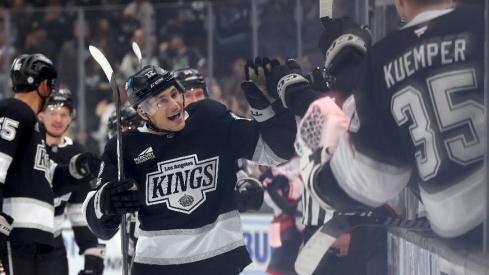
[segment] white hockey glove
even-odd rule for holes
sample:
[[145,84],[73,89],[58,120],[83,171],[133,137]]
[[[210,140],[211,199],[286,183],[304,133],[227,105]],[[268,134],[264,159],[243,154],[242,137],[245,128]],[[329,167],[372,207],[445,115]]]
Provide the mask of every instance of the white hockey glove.
[[101,158],[96,154],[88,152],[84,152],[86,153],[81,153],[76,155],[72,157],[69,163],[69,171],[72,177],[79,180],[84,179],[90,180],[96,178],[98,174],[101,164]]
[[257,57],[254,63],[252,60],[248,60],[245,66],[245,73],[246,81],[241,82],[241,88],[244,90],[245,96],[250,106],[253,115],[256,121],[261,122],[268,120],[283,109],[281,102],[276,100],[279,98],[271,96],[267,89],[266,78],[273,66],[275,66],[279,64],[276,59],[270,61],[267,57],[263,58]]
[[104,244],[100,244],[96,247],[87,249],[84,253],[85,259],[84,269],[79,272],[78,275],[102,275],[104,268],[104,261],[106,252],[106,248]]
[[249,178],[242,178],[238,180],[236,184],[236,188],[239,193],[238,202],[238,212],[245,212],[249,210],[253,210],[258,211],[263,204],[264,196],[264,191],[261,184],[257,179],[248,177]]

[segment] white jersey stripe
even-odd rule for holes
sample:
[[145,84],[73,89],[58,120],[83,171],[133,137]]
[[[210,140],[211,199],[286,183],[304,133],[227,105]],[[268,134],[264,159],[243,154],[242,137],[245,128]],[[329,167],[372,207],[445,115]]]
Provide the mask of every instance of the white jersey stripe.
[[82,210],[83,205],[82,203],[76,204],[74,204],[68,203],[67,208],[67,213],[66,213],[73,227],[82,226],[88,226],[88,224]]
[[163,265],[174,264],[182,264],[194,262],[210,258],[227,252],[244,245],[240,216],[236,210],[220,215],[215,222],[200,228],[192,229],[184,229],[153,231],[148,231],[140,230],[140,235],[137,244],[135,262],[139,263]]
[[286,159],[283,159],[277,156],[272,150],[265,142],[260,134],[259,138],[256,145],[255,151],[252,158],[252,161],[260,165],[273,166],[274,166],[278,165],[287,161]]
[[0,152],[0,183],[3,184],[5,183],[6,178],[8,170],[13,159],[12,158],[12,157],[4,153]]
[[412,171],[410,167],[400,167],[387,164],[376,161],[364,155],[352,148],[349,139],[349,135],[345,134],[340,139],[339,145],[331,161],[331,169],[341,188],[352,198],[367,205],[374,207],[378,207],[387,201],[395,197],[404,187],[408,182],[411,176]]
[[53,233],[54,221],[54,206],[42,201],[36,199],[23,197],[21,198],[5,198],[3,204],[3,211],[14,219],[13,228],[28,228],[37,229],[51,233]]

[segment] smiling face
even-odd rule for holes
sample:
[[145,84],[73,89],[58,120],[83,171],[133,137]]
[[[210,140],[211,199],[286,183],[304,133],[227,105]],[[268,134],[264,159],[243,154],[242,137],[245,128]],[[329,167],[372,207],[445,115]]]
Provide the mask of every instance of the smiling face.
[[[184,102],[182,94],[173,86],[170,87],[159,93],[147,99],[139,105],[143,108],[138,108],[138,112],[144,120],[148,120],[148,117],[157,128],[174,132],[177,132],[183,129],[185,125],[184,114]],[[147,117],[143,114],[141,109],[146,113]]]
[[194,89],[189,89],[185,91],[184,95],[185,99],[185,107],[194,102],[196,102],[205,99],[205,94],[203,89],[201,88],[192,88]]
[[53,137],[61,137],[67,129],[72,120],[71,113],[69,108],[64,106],[60,106],[48,105],[44,111],[40,116],[42,121],[45,126],[47,134]]

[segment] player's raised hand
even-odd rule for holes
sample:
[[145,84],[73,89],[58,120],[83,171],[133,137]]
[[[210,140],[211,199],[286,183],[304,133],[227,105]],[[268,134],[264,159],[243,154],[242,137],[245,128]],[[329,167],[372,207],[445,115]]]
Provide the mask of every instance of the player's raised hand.
[[278,65],[272,66],[271,71],[267,75],[267,87],[269,92],[271,96],[276,98],[280,98],[283,105],[286,109],[288,105],[287,102],[288,98],[286,94],[291,91],[286,89],[294,84],[301,83],[307,84],[308,82],[302,75],[302,70],[300,65],[293,59],[288,59],[285,65]]
[[280,104],[273,104],[277,101],[278,97],[271,96],[267,89],[267,75],[272,71],[272,63],[268,57],[261,58],[257,57],[254,62],[252,60],[248,60],[245,66],[245,74],[246,80],[241,83],[241,87],[244,91],[246,99],[250,105],[252,113],[257,121],[262,122],[274,116],[280,109]]

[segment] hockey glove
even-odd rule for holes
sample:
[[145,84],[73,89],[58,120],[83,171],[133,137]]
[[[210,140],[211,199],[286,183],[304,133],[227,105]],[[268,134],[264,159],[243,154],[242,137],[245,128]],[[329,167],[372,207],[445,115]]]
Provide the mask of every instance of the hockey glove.
[[258,211],[263,204],[264,196],[264,191],[261,184],[257,179],[253,178],[243,178],[238,180],[236,184],[236,188],[239,192],[238,203],[238,212],[245,212],[249,210],[253,210]]
[[8,236],[9,236],[12,229],[13,218],[4,213],[0,213],[0,253],[4,253],[3,252],[6,247],[6,244]]
[[336,19],[332,19],[326,18],[322,20],[325,30],[320,40],[318,45],[323,53],[325,54],[325,67],[327,74],[334,75],[340,72],[344,66],[347,66],[353,64],[358,64],[363,60],[367,50],[370,46],[371,42],[371,36],[369,30],[364,26],[360,26],[352,19],[347,17]]
[[307,77],[309,81],[311,87],[316,91],[324,93],[334,89],[334,87],[335,77],[327,75],[325,69],[321,69],[318,67],[311,71]]
[[266,77],[274,65],[278,65],[278,61],[274,60],[270,61],[266,56],[263,60],[258,56],[253,64],[253,60],[248,60],[245,66],[245,73],[246,81],[241,82],[241,88],[244,90],[245,96],[250,106],[253,115],[256,121],[261,122],[265,121],[274,116],[278,112],[284,108],[277,99],[271,96],[267,90]]
[[101,275],[103,274],[104,266],[105,250],[106,251],[105,245],[99,244],[99,246],[94,248],[90,248],[85,251],[85,262],[84,269],[80,271],[78,275]]
[[282,65],[274,66],[270,72],[267,77],[267,87],[272,97],[280,98],[284,107],[289,106],[288,101],[288,94],[287,88],[293,86],[298,83],[303,83],[308,84],[308,82],[302,75],[302,70],[299,64],[293,59],[286,60],[286,65]]
[[69,165],[69,171],[72,177],[76,179],[84,179],[90,180],[96,178],[98,174],[101,164],[101,158],[96,154],[88,152],[84,152],[86,153],[81,153],[76,155],[71,158]]
[[102,186],[97,192],[95,196],[95,210],[99,219],[104,215],[109,216],[114,216],[129,213],[133,213],[139,210],[140,206],[144,201],[143,195],[139,190],[138,186],[135,180],[130,178],[127,178],[121,181],[112,181]]

